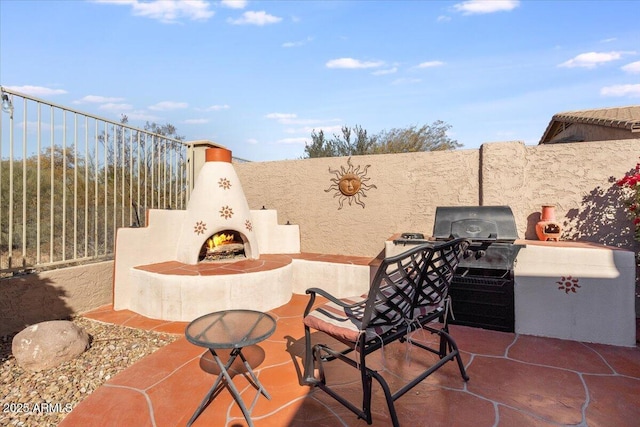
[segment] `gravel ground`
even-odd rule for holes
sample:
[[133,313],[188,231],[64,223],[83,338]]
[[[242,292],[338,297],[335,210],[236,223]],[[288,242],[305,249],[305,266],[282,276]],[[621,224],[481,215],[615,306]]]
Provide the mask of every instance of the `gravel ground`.
[[179,335],[152,332],[99,322],[79,317],[72,320],[76,325],[81,327],[90,335],[91,347],[78,357],[54,368],[37,372],[26,371],[19,367],[11,353],[13,335],[0,337],[0,426],[55,426],[80,402],[105,382],[143,357],[178,339]]

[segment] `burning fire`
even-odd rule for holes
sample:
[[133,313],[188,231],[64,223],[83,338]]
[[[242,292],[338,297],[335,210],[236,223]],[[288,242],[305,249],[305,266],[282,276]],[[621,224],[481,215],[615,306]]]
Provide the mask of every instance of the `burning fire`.
[[215,247],[226,244],[231,243],[235,240],[232,234],[227,234],[221,233],[215,235],[207,240],[207,244],[209,249],[213,249]]

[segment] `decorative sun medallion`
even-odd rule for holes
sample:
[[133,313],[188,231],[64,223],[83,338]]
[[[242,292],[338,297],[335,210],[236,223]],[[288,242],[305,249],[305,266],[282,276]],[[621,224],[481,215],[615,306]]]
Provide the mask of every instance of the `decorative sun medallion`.
[[330,166],[328,171],[336,176],[329,180],[333,183],[325,192],[335,191],[334,198],[339,196],[339,205],[338,210],[342,209],[345,199],[351,206],[354,202],[364,208],[365,205],[360,198],[368,196],[364,193],[372,188],[378,188],[374,185],[365,183],[371,179],[366,176],[369,165],[366,165],[361,171],[361,165],[354,168],[349,157],[347,161],[348,167],[341,166],[339,170],[332,170]]
[[203,233],[207,230],[206,225],[204,222],[200,221],[197,221],[194,227],[194,232],[199,235],[200,234],[205,234]]
[[570,292],[576,293],[578,288],[582,287],[578,284],[579,280],[578,278],[574,278],[571,276],[562,276],[559,282],[555,282],[559,285],[558,289],[563,290],[568,294]]
[[220,188],[227,190],[231,188],[231,182],[226,178],[220,178],[220,179],[218,183]]
[[228,219],[232,217],[233,216],[233,212],[231,207],[227,206],[223,206],[221,210],[219,211],[221,215],[222,218]]
[[250,220],[246,220],[245,223],[245,227],[248,231],[252,231],[252,224]]

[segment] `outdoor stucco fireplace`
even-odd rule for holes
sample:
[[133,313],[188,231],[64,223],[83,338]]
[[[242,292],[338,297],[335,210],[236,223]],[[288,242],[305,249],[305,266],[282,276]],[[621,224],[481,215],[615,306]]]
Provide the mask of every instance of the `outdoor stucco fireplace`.
[[155,209],[147,211],[147,226],[143,228],[120,228],[117,233],[114,269],[114,310],[128,309],[149,317],[159,319],[188,321],[208,312],[232,308],[243,309],[268,310],[286,303],[292,296],[292,266],[272,262],[274,254],[296,254],[300,252],[300,234],[298,225],[278,225],[277,211],[268,209],[250,210],[242,186],[233,166],[231,152],[222,146],[205,149],[205,161],[198,174],[185,210],[165,210]]
[[[231,152],[223,148],[208,148],[206,152],[206,161],[198,175],[186,209],[186,218],[182,225],[177,247],[177,260],[186,264],[196,264],[202,260],[224,259],[230,252],[241,253],[247,258],[256,260],[260,256],[250,211],[239,179],[231,162]],[[205,257],[201,256],[204,249]]]

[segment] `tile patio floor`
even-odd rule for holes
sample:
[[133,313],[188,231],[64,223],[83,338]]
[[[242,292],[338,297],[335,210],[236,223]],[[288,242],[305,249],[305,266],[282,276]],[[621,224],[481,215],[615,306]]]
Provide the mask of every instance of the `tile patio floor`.
[[[464,384],[454,363],[450,363],[395,402],[402,426],[617,426],[640,426],[640,348],[626,348],[504,333],[453,325],[450,329],[461,350],[471,380]],[[184,426],[216,378],[216,373],[205,349],[192,345],[183,337],[138,362],[110,380],[77,406],[61,423],[61,427],[124,426]],[[251,413],[256,427],[303,426],[367,426],[364,422],[322,392],[299,384],[303,343],[302,313],[307,301],[307,296],[295,295],[289,303],[270,312],[277,320],[276,331],[269,339],[243,351],[271,396],[271,401],[260,396]],[[403,376],[418,367],[425,356],[423,352],[407,352],[404,344],[386,346],[380,354],[379,368],[395,388],[402,383]],[[101,321],[183,335],[186,323],[151,320],[129,311],[115,311],[108,305],[85,315]],[[225,388],[208,406],[193,425],[234,427],[247,425],[239,408]],[[358,396],[355,370],[335,361],[336,366],[327,373],[328,380],[338,381],[344,389]],[[374,381],[373,426],[390,426],[387,409],[379,386]],[[249,406],[257,393],[244,376],[239,374],[233,378]]]

